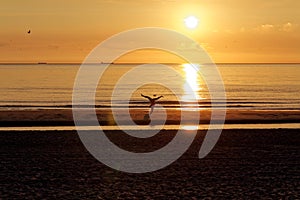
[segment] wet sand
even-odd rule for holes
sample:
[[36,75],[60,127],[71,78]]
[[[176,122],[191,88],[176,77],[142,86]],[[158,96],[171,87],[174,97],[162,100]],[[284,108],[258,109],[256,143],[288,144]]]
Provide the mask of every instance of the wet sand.
[[[74,126],[73,114],[71,109],[33,109],[24,109],[0,110],[0,126],[6,127],[13,126]],[[300,123],[300,110],[232,110],[228,109],[226,112],[226,122],[224,123],[230,124],[265,123]],[[104,108],[106,109],[97,109],[96,112],[98,119],[101,125],[115,125],[114,117],[110,109]],[[131,117],[135,123],[140,124],[145,123],[144,116],[148,113],[148,109],[136,109],[131,108],[130,111]],[[180,124],[181,118],[181,114],[180,110],[172,109],[167,111],[167,119],[165,124],[174,125]],[[209,124],[211,119],[211,113],[209,109],[199,110],[200,124]],[[93,111],[83,109],[80,110],[81,116],[81,120],[89,123],[94,116]],[[128,117],[126,114],[126,110],[117,110],[117,116],[119,119],[120,125],[126,125],[128,122]],[[187,118],[185,119],[194,121],[193,118],[195,110],[191,109],[191,119]],[[160,124],[161,120],[157,118],[157,123]]]
[[[198,152],[206,131],[199,131],[189,150],[179,159],[170,165],[158,171],[142,174],[130,174],[114,170],[99,162],[90,155],[84,147],[75,131],[46,131],[0,132],[0,151],[1,155],[0,176],[0,199],[7,199],[211,199],[278,199],[283,198],[300,199],[300,129],[270,129],[268,130],[223,130],[221,137],[217,144],[211,153],[203,159],[198,159]],[[132,151],[142,152],[156,149],[164,145],[176,134],[171,131],[164,131],[154,139],[137,140],[126,136],[118,131],[107,131],[107,135],[115,144]]]

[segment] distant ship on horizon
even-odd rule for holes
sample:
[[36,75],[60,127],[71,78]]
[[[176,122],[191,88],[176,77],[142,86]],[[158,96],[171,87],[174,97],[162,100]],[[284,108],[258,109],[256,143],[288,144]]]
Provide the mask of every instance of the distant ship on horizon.
[[47,62],[38,62],[38,64],[47,64]]
[[114,64],[114,62],[104,62],[102,61],[99,63],[104,64]]

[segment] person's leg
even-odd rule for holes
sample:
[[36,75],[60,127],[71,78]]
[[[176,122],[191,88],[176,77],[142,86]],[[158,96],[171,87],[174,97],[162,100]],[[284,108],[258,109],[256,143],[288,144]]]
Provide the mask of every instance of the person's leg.
[[153,104],[150,108],[149,116],[150,115],[151,115],[154,109],[154,105]]

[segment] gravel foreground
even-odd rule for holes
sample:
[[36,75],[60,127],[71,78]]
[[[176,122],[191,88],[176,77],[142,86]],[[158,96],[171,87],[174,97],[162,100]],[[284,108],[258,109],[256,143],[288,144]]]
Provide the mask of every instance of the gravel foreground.
[[[158,171],[141,174],[131,174],[113,170],[93,158],[84,147],[75,131],[48,131],[0,132],[0,152],[1,156],[0,175],[0,199],[280,199],[284,198],[293,199],[300,199],[300,131],[296,129],[270,129],[266,130],[223,130],[220,140],[210,154],[202,160],[197,157],[205,131],[199,131],[189,150],[179,159],[170,165]],[[166,144],[171,140],[175,133],[174,131],[164,131],[151,139],[136,139],[128,137],[118,131],[107,131],[107,136],[116,144],[125,149],[138,152],[144,152],[157,149]]]

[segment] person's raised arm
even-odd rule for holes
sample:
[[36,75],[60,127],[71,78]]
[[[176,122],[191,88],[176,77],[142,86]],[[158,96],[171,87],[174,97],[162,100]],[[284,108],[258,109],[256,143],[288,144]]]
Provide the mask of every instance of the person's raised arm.
[[141,96],[150,100],[151,98],[148,96],[141,94]]
[[156,98],[153,99],[156,100],[157,100],[163,97],[162,95]]

